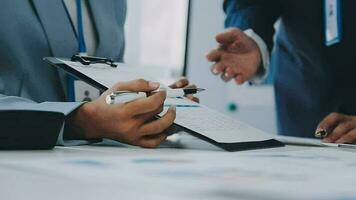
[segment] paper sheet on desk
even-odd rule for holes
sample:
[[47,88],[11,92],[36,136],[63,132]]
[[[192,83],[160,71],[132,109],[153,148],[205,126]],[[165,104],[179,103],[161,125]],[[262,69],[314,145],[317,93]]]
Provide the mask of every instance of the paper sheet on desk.
[[[310,199],[314,200],[337,199],[355,199],[356,171],[355,151],[350,152],[328,148],[300,147],[291,146],[284,148],[259,151],[250,151],[235,153],[197,151],[173,149],[142,149],[90,146],[77,146],[75,147],[56,147],[53,151],[35,152],[1,152],[0,157],[0,175],[4,181],[0,181],[0,186],[3,191],[19,191],[3,193],[3,199],[23,199],[23,194],[28,194],[26,199],[39,199],[37,194],[42,194],[46,197],[55,193],[61,187],[62,195],[54,195],[55,199],[95,199],[99,196],[103,199],[146,199],[202,199],[207,200],[226,199],[289,200]],[[85,193],[77,190],[78,185],[87,189]],[[11,198],[14,194],[20,198]]]
[[[177,124],[185,127],[200,134],[220,143],[234,143],[266,141],[267,140],[273,139],[271,135],[264,132],[253,127],[222,114],[207,107],[203,105],[196,103],[186,99],[178,98],[170,98],[165,101],[165,112],[169,107],[171,105],[175,105],[177,109],[177,114],[175,122]],[[162,116],[164,112],[160,114]]]

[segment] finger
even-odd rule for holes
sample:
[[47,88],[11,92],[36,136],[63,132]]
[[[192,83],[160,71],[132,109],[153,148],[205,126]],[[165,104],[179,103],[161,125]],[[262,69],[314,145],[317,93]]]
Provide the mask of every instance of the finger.
[[221,56],[221,51],[217,50],[219,49],[216,49],[212,50],[212,51],[208,53],[206,57],[208,61],[212,62],[216,61],[215,62],[220,60]]
[[160,133],[161,133],[172,125],[175,119],[176,115],[176,108],[174,107],[172,107],[168,109],[168,110],[161,118],[145,124],[141,126],[141,127],[139,130],[140,134],[144,135],[142,136],[150,135],[154,135]]
[[228,78],[229,75],[228,74],[225,70],[221,75],[220,78],[225,82],[227,82],[231,80],[231,79]]
[[225,69],[224,75],[223,73],[222,75],[222,79],[226,82],[228,82],[229,81],[237,76],[237,74],[232,68],[228,67]]
[[111,89],[115,90],[116,91],[125,91],[142,92],[147,92],[155,90],[159,88],[160,84],[157,82],[147,81],[143,79],[137,79],[139,80],[135,80],[126,82],[121,82],[114,85]]
[[189,85],[183,88],[188,89],[196,89],[198,87],[194,84],[190,84],[192,85]]
[[216,36],[216,41],[221,44],[224,45],[228,45],[240,40],[243,35],[243,33],[240,29],[234,28],[232,28],[225,31],[226,32],[221,33]]
[[136,145],[146,148],[154,148],[158,147],[161,143],[165,141],[168,135],[167,135],[163,133],[161,134],[156,135],[153,137],[144,137],[136,143],[138,144]]
[[234,79],[235,83],[239,85],[242,85],[245,81],[246,80],[242,74],[237,74],[235,78]]
[[224,72],[226,67],[222,62],[217,62],[219,63],[215,63],[212,67],[211,70],[214,75],[218,75],[223,72]]
[[331,113],[320,122],[317,128],[316,132],[318,132],[322,130],[328,131],[332,131],[339,123],[346,119],[346,116],[338,113]]
[[353,126],[353,124],[349,122],[343,122],[345,123],[341,123],[334,129],[333,129],[330,135],[324,139],[323,138],[323,142],[329,143],[333,143],[337,141],[339,139],[344,135],[345,135],[350,131],[352,130]]
[[169,87],[174,89],[177,88],[182,88],[187,86],[188,84],[189,86],[189,80],[186,78],[184,77],[182,78],[169,86]]
[[123,112],[124,112],[131,116],[135,116],[143,114],[152,112],[156,110],[161,106],[162,106],[166,98],[166,92],[162,91],[163,92],[158,92],[146,98],[139,99],[128,103],[124,105],[117,104],[118,106],[122,106]]
[[343,136],[334,143],[340,144],[349,143],[349,144],[354,143],[356,142],[356,131],[354,128],[353,130],[349,132],[345,135]]
[[199,101],[201,100],[193,95],[186,95],[187,98],[192,101],[197,103],[201,102]]
[[161,106],[157,109],[151,112],[140,115],[136,117],[140,122],[139,125],[141,125],[148,121],[153,121],[158,114],[162,112],[163,112],[164,108],[163,104],[162,106]]

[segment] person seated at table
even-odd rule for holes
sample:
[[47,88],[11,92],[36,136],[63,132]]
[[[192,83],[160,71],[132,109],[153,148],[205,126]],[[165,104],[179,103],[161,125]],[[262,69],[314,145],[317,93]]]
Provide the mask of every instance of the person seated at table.
[[[172,125],[176,115],[174,106],[162,117],[156,120],[155,116],[162,111],[166,95],[163,91],[156,93],[149,97],[124,104],[112,105],[106,105],[105,96],[112,91],[120,90],[149,92],[155,90],[159,87],[159,83],[142,80],[118,83],[92,102],[66,102],[69,92],[67,88],[69,77],[63,72],[47,65],[41,58],[46,57],[60,57],[67,58],[79,52],[102,57],[107,57],[119,62],[123,62],[124,48],[124,29],[126,6],[126,0],[85,1],[81,0],[30,1],[2,0],[0,10],[0,24],[1,28],[0,39],[0,110],[7,110],[24,108],[28,110],[43,110],[61,112],[66,115],[64,132],[55,133],[59,136],[56,144],[65,145],[66,141],[75,139],[86,140],[101,138],[107,138],[142,147],[156,147],[166,139],[165,130]],[[173,86],[184,87],[189,82],[185,79],[178,82]],[[37,120],[35,115],[27,120]],[[78,141],[78,145],[87,141]]]

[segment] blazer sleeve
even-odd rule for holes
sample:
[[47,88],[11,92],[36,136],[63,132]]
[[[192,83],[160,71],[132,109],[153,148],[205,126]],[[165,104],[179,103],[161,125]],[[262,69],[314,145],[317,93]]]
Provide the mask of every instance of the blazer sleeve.
[[225,0],[223,8],[226,14],[225,25],[226,28],[232,27],[236,27],[242,30],[252,29],[255,32],[263,39],[267,46],[270,53],[273,47],[274,24],[277,20],[281,13],[281,6],[278,0]]
[[[16,149],[17,144],[20,149],[22,145],[31,149],[38,148],[52,148],[56,145],[77,145],[90,143],[89,141],[79,140],[64,140],[65,131],[69,131],[71,129],[66,127],[66,120],[71,113],[82,105],[82,103],[72,102],[48,102],[38,103],[25,98],[4,95],[0,94],[0,118],[7,121],[3,124],[0,123],[0,140],[7,137],[3,136],[8,134],[7,141],[8,139],[8,144],[12,142],[16,143],[11,146]],[[49,138],[54,138],[54,141],[50,143]],[[34,142],[34,138],[38,140]],[[23,140],[27,139],[27,143]],[[40,135],[41,131],[44,134]]]

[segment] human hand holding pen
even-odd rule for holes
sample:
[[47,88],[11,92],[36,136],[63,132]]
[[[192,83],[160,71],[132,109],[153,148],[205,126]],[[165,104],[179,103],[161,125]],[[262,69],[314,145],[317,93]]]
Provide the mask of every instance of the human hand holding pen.
[[356,141],[356,116],[340,114],[341,113],[331,113],[320,122],[316,131],[316,136],[321,133],[325,133],[327,135],[323,140],[323,142],[328,143],[337,143],[341,144],[346,143],[355,143]]
[[166,92],[158,92],[146,98],[138,99],[134,101],[123,104],[108,105],[106,102],[106,96],[112,92],[121,90],[137,92],[150,92],[159,89],[159,83],[151,82],[140,79],[140,80],[119,83],[114,86],[101,95],[101,97],[94,101],[86,103],[77,110],[74,113],[69,120],[70,125],[81,138],[88,139],[107,138],[134,145],[151,148],[156,147],[164,141],[166,140],[167,135],[163,132],[170,127],[173,123],[176,115],[174,106],[170,108],[165,115],[158,119],[154,117],[163,111],[163,104],[166,98]]

